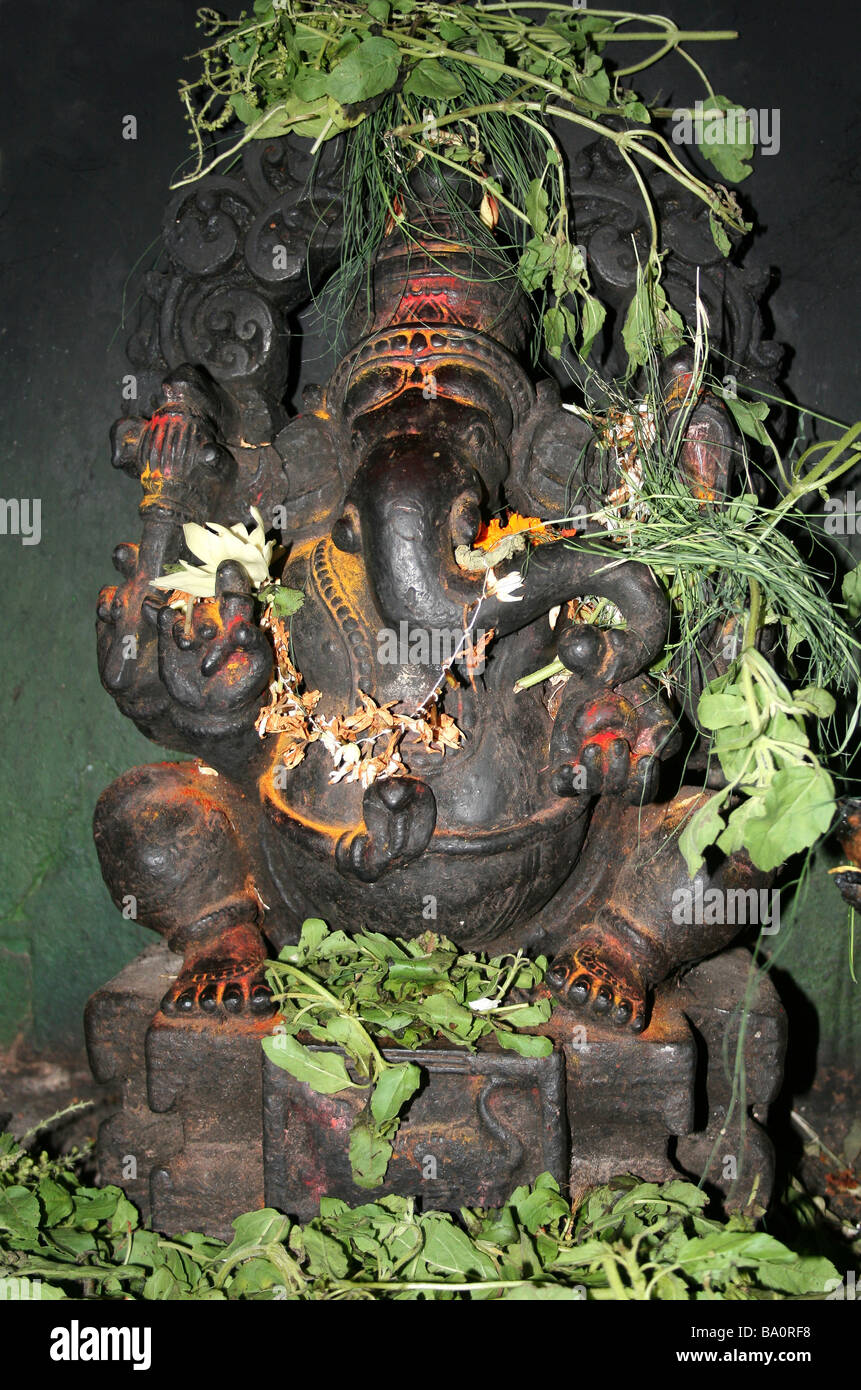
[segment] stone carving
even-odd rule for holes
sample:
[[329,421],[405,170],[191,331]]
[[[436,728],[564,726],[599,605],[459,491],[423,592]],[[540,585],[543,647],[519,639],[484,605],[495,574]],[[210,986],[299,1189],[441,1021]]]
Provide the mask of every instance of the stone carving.
[[[678,715],[646,672],[664,647],[669,616],[662,591],[647,569],[629,562],[606,570],[606,545],[578,552],[558,542],[533,549],[516,603],[486,592],[486,576],[458,565],[454,551],[473,542],[482,519],[506,504],[529,516],[559,515],[602,485],[590,430],[561,407],[558,386],[523,367],[528,311],[514,281],[477,279],[475,251],[460,245],[425,189],[417,191],[412,219],[424,219],[422,240],[407,244],[395,226],[374,263],[372,316],[353,325],[353,339],[327,384],[307,390],[302,412],[288,419],[285,398],[289,317],[332,273],[338,247],[338,144],[333,141],[310,194],[299,143],[284,139],[247,151],[241,176],[208,179],[172,201],[165,223],[170,273],[150,279],[151,308],[132,350],[150,385],[163,378],[149,414],[114,426],[114,462],[142,483],[141,540],[113,552],[120,582],[102,591],[98,613],[99,664],[105,688],[148,739],[195,759],[134,768],[104,792],[95,813],[95,836],[105,880],[118,906],[133,897],[138,919],[161,934],[183,962],[159,1004],[158,1021],[261,1031],[274,1011],[263,973],[269,947],[294,938],[306,915],[410,937],[432,925],[465,947],[501,951],[518,944],[553,958],[547,981],[560,1002],[553,1028],[561,1043],[584,1018],[625,1035],[649,1028],[655,989],[674,972],[730,944],[737,925],[679,925],[672,912],[675,891],[691,884],[673,832],[705,793],[700,786],[665,792],[678,743]],[[464,737],[443,753],[415,738],[401,744],[407,775],[334,781],[331,754],[319,738],[292,761],[290,733],[257,732],[276,669],[272,634],[243,566],[229,560],[219,567],[216,596],[183,615],[151,583],[183,555],[183,522],[247,522],[253,505],[287,549],[283,580],[305,594],[290,629],[290,656],[308,691],[321,692],[314,718],[345,717],[366,697],[409,714],[446,713]],[[577,227],[600,293],[622,303],[633,287],[636,208],[608,157],[586,152],[573,171]],[[777,351],[762,339],[756,299],[741,273],[719,263],[680,206],[665,198],[665,221],[678,232],[667,281],[690,292],[696,263],[707,303],[726,305],[727,347],[751,376],[775,370]],[[693,415],[682,457],[686,475],[719,489],[731,471],[733,432],[718,403],[706,397]],[[461,633],[481,595],[480,626],[492,635],[480,673],[458,659],[441,686],[439,659],[416,653],[415,634]],[[743,854],[704,867],[700,885],[747,890],[767,884]],[[627,619],[625,631],[601,631],[573,620],[567,601],[605,595]],[[559,697],[541,687],[513,695],[514,680],[559,654],[573,674]],[[691,369],[683,354],[665,365],[665,390]],[[400,659],[382,656],[382,633],[398,635]],[[496,568],[496,581],[521,572],[517,555]],[[716,672],[722,659],[704,643],[703,660]]]

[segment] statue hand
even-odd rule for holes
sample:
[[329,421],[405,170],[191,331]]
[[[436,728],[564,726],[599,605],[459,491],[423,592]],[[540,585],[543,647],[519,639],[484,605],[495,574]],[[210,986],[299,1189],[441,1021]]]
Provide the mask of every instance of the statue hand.
[[219,424],[221,409],[215,386],[191,367],[184,367],[167,378],[164,384],[165,399],[149,420],[141,418],[116,420],[111,433],[114,467],[122,468],[141,481],[144,493],[141,509],[144,517],[150,508],[181,523],[190,519],[203,523],[217,513],[219,497],[236,476],[236,462],[220,439]]
[[660,761],[676,752],[680,743],[676,716],[659,696],[651,680],[640,677],[620,685],[617,689],[589,687],[571,679],[571,692],[564,695],[551,740],[552,786],[557,795],[616,795],[638,805],[655,799],[658,789]]
[[124,580],[119,585],[105,586],[100,592],[97,610],[97,639],[99,672],[103,685],[114,696],[124,713],[145,721],[166,708],[168,698],[159,678],[156,624],[161,600],[150,587],[151,567],[142,559],[139,547],[131,543],[122,543],[114,549],[113,564]]
[[263,631],[255,624],[253,588],[243,567],[237,561],[224,560],[216,570],[216,598],[195,602],[190,632],[186,630],[186,617],[165,606],[159,616],[159,666],[163,682],[177,708],[172,716],[178,727],[213,733],[228,733],[249,727],[261,696],[270,679],[273,663],[273,651]]

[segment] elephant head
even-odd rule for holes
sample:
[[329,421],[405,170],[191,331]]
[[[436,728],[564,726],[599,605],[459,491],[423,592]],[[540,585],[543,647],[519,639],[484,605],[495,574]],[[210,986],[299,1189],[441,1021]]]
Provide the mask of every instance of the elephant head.
[[332,531],[331,542],[339,551],[357,557],[372,610],[367,619],[392,628],[462,630],[480,600],[482,627],[503,636],[526,626],[569,598],[600,593],[610,598],[628,619],[628,631],[577,644],[566,634],[566,651],[601,680],[613,685],[643,670],[664,646],[668,612],[658,585],[645,567],[620,560],[602,543],[575,549],[558,542],[534,548],[525,566],[520,555],[502,566],[522,576],[518,601],[505,601],[486,589],[484,572],[461,569],[454,555],[458,547],[473,545],[483,519],[498,509],[507,472],[507,453],[487,415],[473,406],[438,400],[432,410],[414,408],[411,430],[403,427],[409,418],[401,412],[395,427],[370,443],[353,478],[342,512]]

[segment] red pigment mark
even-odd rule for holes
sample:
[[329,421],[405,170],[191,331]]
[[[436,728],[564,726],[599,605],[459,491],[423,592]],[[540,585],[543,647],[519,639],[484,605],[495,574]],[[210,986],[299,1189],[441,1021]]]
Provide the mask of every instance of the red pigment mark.
[[611,744],[624,737],[622,730],[618,729],[612,729],[590,734],[586,742],[590,745],[596,744],[605,750],[609,748]]

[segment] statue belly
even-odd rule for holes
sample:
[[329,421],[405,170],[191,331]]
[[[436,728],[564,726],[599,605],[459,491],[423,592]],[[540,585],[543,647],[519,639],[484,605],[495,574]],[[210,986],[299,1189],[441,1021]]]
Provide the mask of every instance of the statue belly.
[[586,831],[588,801],[553,796],[541,767],[547,737],[544,711],[525,701],[516,721],[506,717],[494,700],[488,700],[470,737],[458,752],[410,758],[410,771],[431,786],[438,806],[436,828],[425,852],[407,864],[391,868],[371,884],[340,872],[335,861],[336,842],[362,822],[362,789],[356,784],[330,784],[331,763],[321,744],[310,746],[304,760],[284,778],[276,779],[277,757],[261,781],[267,861],[294,922],[313,914],[348,932],[362,926],[409,938],[431,928],[474,948],[529,921],[566,880],[579,854]]
[[572,798],[517,824],[490,831],[436,831],[426,852],[408,865],[391,869],[373,884],[342,875],[335,865],[333,827],[270,801],[264,821],[264,848],[272,875],[296,923],[309,915],[322,916],[330,925],[350,932],[363,927],[409,938],[433,928],[469,948],[476,948],[525,923],[550,899],[567,877],[580,852],[587,823],[585,804]]

